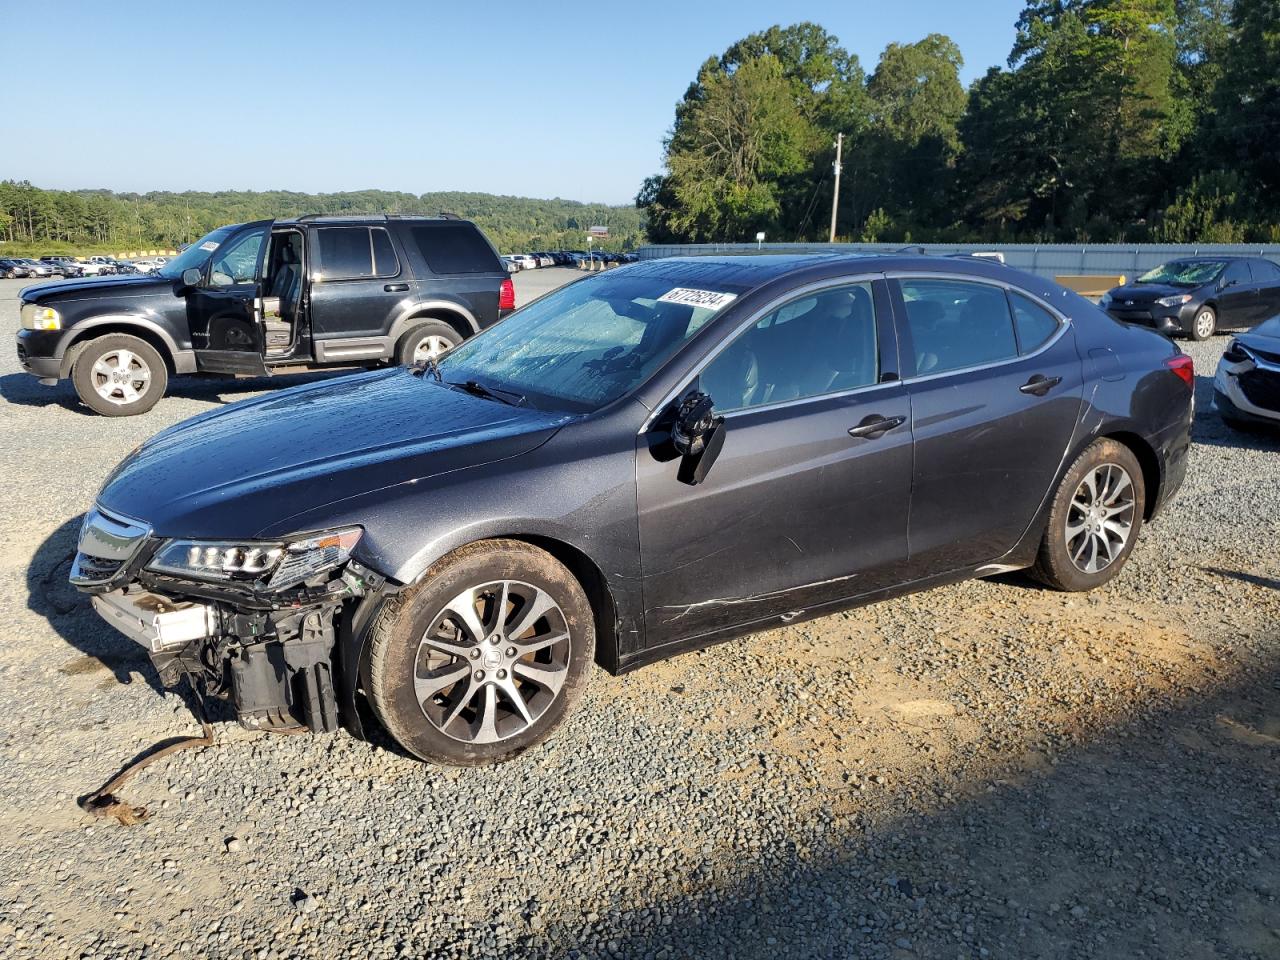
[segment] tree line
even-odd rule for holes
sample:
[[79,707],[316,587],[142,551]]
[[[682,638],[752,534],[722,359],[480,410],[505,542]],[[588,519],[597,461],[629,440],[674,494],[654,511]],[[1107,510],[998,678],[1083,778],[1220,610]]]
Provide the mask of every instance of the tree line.
[[1039,242],[1279,242],[1280,231],[1280,2],[1266,0],[1027,0],[1006,67],[993,67],[966,90],[961,83],[962,53],[950,38],[934,33],[917,42],[889,44],[869,76],[831,33],[814,23],[777,26],[744,38],[703,64],[678,106],[665,146],[664,171],[646,180],[637,197],[651,242],[751,241],[762,230],[770,241],[826,240],[830,220],[835,135],[845,134],[837,234],[841,239],[894,242],[1034,241]]
[[630,205],[613,206],[556,199],[544,200],[481,193],[439,192],[418,195],[377,190],[316,194],[281,191],[255,191],[115,193],[107,190],[46,190],[26,182],[0,181],[0,237],[7,242],[0,251],[44,254],[51,253],[118,252],[159,247],[170,248],[193,241],[221,224],[292,217],[307,213],[348,215],[390,213],[433,215],[446,211],[475,221],[502,252],[586,247],[586,229],[599,224],[609,226],[610,238],[596,245],[612,250],[629,250],[643,241],[642,213]]

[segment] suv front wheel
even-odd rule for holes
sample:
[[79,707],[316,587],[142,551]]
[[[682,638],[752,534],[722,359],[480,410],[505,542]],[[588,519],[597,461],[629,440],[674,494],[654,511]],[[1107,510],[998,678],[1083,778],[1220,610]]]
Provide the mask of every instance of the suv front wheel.
[[397,595],[382,608],[371,629],[368,665],[370,701],[379,720],[402,746],[424,760],[457,765],[476,765],[506,761],[546,739],[581,695],[594,654],[595,636],[593,610],[580,584],[567,569],[546,552],[523,541],[492,540],[463,547],[436,563],[420,584]]
[[81,349],[73,364],[71,379],[78,396],[89,407],[99,414],[116,417],[140,414],[150,410],[164,394],[167,388],[168,371],[165,361],[152,346],[142,339],[126,334],[108,334],[91,341]]

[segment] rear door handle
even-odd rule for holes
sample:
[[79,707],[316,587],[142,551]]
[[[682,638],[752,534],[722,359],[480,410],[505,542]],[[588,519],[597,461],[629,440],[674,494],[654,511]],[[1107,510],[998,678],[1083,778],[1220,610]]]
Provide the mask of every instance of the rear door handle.
[[873,414],[864,418],[858,426],[850,428],[848,432],[851,437],[867,439],[876,439],[906,422],[906,418],[902,416],[886,417]]
[[389,292],[406,292],[410,289],[408,283],[390,283],[384,285],[384,291]]
[[1061,383],[1062,377],[1046,377],[1037,373],[1018,389],[1025,394],[1044,396],[1054,387]]

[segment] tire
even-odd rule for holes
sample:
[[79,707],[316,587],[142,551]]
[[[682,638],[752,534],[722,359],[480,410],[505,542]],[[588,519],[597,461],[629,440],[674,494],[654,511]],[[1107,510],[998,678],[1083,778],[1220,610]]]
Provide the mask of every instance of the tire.
[[[1141,466],[1129,448],[1115,440],[1101,438],[1090,445],[1071,465],[1056,491],[1032,576],[1051,588],[1069,592],[1090,591],[1109,581],[1120,571],[1136,544],[1144,516],[1146,491]],[[1092,478],[1095,498],[1086,483]]]
[[431,355],[438,356],[462,342],[463,336],[452,326],[443,320],[425,320],[412,329],[402,337],[397,349],[397,361],[400,365],[409,366]]
[[[125,334],[109,334],[92,340],[81,349],[73,364],[71,378],[78,396],[91,409],[104,416],[121,417],[142,414],[151,409],[166,392],[168,375],[166,362],[155,348],[139,338]],[[117,377],[122,361],[132,376],[122,379]]]
[[[429,762],[465,766],[489,764],[511,759],[545,740],[581,696],[595,652],[594,613],[580,584],[569,571],[546,552],[522,541],[490,540],[458,549],[432,566],[419,585],[405,591],[385,604],[371,626],[368,656],[369,698],[373,711],[391,736],[414,755]],[[529,613],[536,617],[528,625],[519,622]],[[516,708],[514,696],[524,704],[523,716]]]
[[1203,341],[1209,339],[1216,331],[1216,312],[1213,307],[1206,305],[1200,308],[1192,322],[1189,334],[1194,341]]

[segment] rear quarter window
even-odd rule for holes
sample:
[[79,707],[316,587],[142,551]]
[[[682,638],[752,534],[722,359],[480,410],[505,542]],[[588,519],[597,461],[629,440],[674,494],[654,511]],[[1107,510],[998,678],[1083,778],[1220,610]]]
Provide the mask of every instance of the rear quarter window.
[[1048,310],[1024,295],[1011,291],[1010,296],[1020,352],[1024,355],[1034,351],[1044,344],[1057,331],[1058,321]]
[[495,253],[478,229],[472,224],[454,221],[439,221],[411,227],[412,239],[432,272],[436,274],[463,274],[505,272]]

